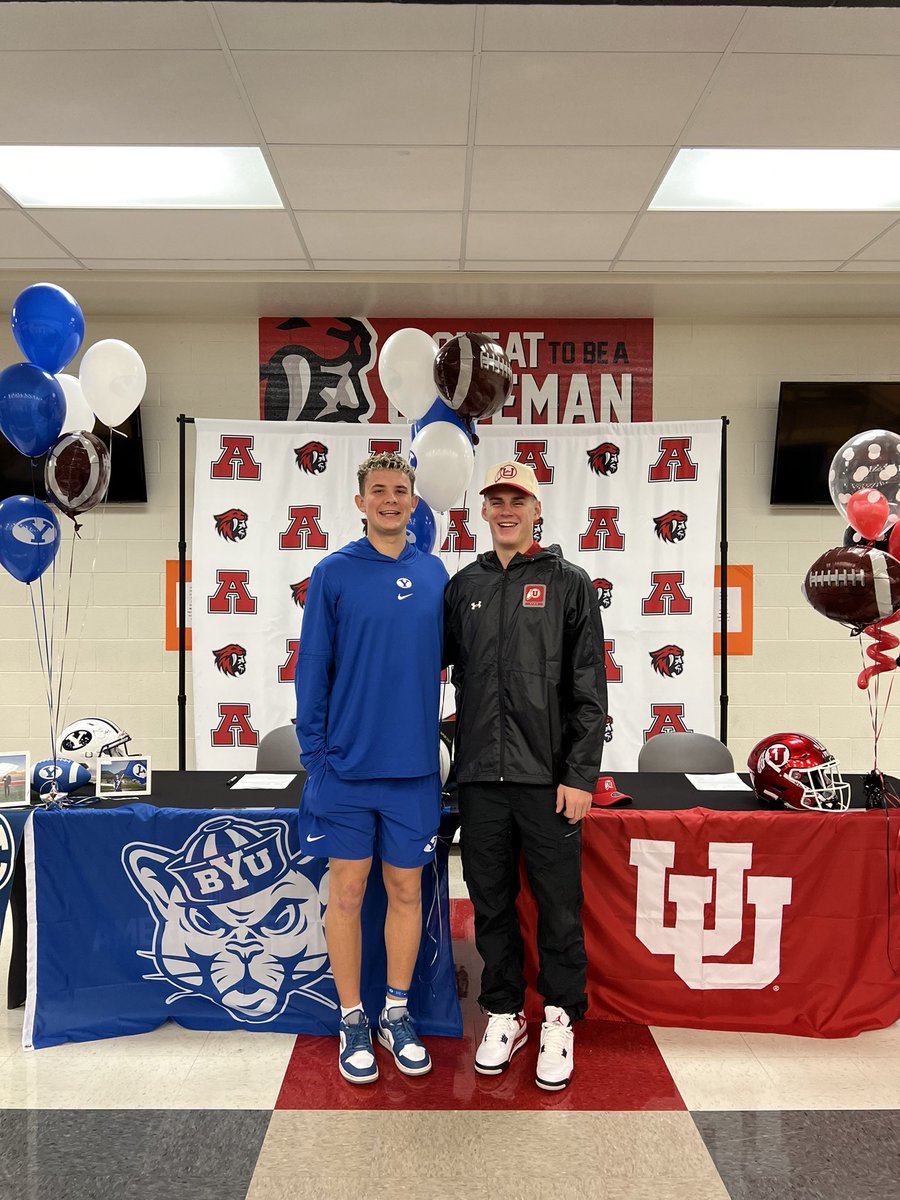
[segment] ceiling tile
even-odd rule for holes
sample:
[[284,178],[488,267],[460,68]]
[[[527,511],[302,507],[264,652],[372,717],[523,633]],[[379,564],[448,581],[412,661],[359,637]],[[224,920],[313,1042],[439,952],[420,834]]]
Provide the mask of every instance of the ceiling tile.
[[897,143],[897,117],[900,112],[900,60],[892,57],[781,55],[734,55],[726,62],[683,137],[684,144],[696,146],[825,147],[894,147]]
[[41,210],[40,223],[78,258],[138,260],[150,258],[236,260],[249,259],[298,258],[303,253],[287,213],[214,211]]
[[888,229],[869,246],[858,255],[861,260],[869,259],[878,260],[896,259],[900,260],[900,222],[895,220],[891,222],[892,227]]
[[391,259],[315,259],[315,267],[318,272],[341,271],[417,272],[437,272],[458,271],[460,261],[456,259],[432,260],[423,259],[418,261]]
[[616,254],[633,219],[632,213],[573,214],[565,213],[478,213],[469,215],[465,260],[493,260],[540,261],[567,260],[576,263],[586,258],[594,261],[610,258]]
[[663,7],[658,4],[640,9],[625,5],[607,6],[539,4],[526,6],[486,5],[485,10],[483,46],[485,50],[527,50],[544,52],[557,50],[638,51],[723,51],[741,19],[741,9],[718,7]]
[[218,41],[203,4],[182,4],[142,2],[137,0],[127,3],[15,3],[2,5],[3,50],[74,51],[86,49],[218,49]]
[[731,213],[712,212],[708,213],[647,213],[641,219],[622,255],[624,260],[649,262],[724,261],[747,263],[783,261],[794,263],[815,260],[842,260],[854,254],[888,225],[892,219],[883,214],[859,213]]
[[755,261],[750,264],[746,262],[716,261],[679,262],[651,261],[630,262],[622,260],[613,269],[620,273],[657,273],[678,274],[735,273],[746,277],[760,273],[813,272],[830,272],[839,269],[842,260],[812,260],[800,262],[775,261],[771,262]]
[[262,52],[238,52],[234,58],[267,141],[274,143],[325,144],[466,144],[467,135],[471,66],[471,55],[458,53],[356,53]]
[[275,271],[298,271],[310,269],[306,260],[297,258],[259,259],[223,259],[219,260],[199,259],[106,259],[84,258],[82,262],[87,269],[98,271],[198,271],[241,272],[262,271],[268,273]]
[[870,54],[900,54],[900,13],[890,9],[841,7],[825,9],[819,8],[806,10],[795,8],[751,8],[747,11],[732,49],[737,53]]
[[867,260],[857,259],[847,263],[841,268],[841,273],[873,272],[886,273],[900,273],[900,254],[897,259],[886,261]]
[[621,145],[658,146],[672,143],[685,123],[717,63],[717,54],[686,54],[492,53],[482,55],[476,135],[478,145],[555,145],[561,141],[570,145]]
[[296,215],[312,259],[377,260],[414,261],[459,258],[461,219],[459,213],[372,213],[301,212]]
[[77,54],[61,51],[2,53],[0,59],[0,141],[11,143],[104,144],[159,143],[166,144],[215,143],[256,144],[257,137],[221,53],[206,51],[88,51]]
[[534,272],[538,273],[559,272],[567,274],[574,272],[608,272],[610,265],[609,261],[596,261],[588,260],[576,262],[570,261],[542,261],[528,260],[524,261],[504,260],[477,260],[467,259],[464,267],[467,272],[487,271],[494,272]]
[[296,209],[367,210],[438,210],[461,209],[463,203],[466,156],[465,147],[274,146],[269,147],[291,206]]
[[474,156],[470,201],[470,210],[551,211],[637,211],[645,202],[669,155],[669,147],[551,147],[477,147]]
[[331,50],[473,50],[475,6],[462,4],[282,3],[226,3],[213,5],[230,46],[234,49]]
[[66,260],[68,256],[65,250],[57,245],[48,235],[26,215],[16,210],[2,210],[0,214],[0,257],[20,259],[34,257]]

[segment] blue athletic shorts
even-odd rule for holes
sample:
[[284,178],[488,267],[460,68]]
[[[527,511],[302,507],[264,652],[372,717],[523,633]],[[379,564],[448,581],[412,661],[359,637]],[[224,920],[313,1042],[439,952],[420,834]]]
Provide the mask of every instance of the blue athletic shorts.
[[301,799],[299,817],[300,839],[303,853],[314,856],[350,860],[366,859],[377,853],[383,861],[395,867],[409,869],[423,866],[433,860],[440,817],[440,774],[412,778],[364,780],[342,780],[326,763],[307,777]]

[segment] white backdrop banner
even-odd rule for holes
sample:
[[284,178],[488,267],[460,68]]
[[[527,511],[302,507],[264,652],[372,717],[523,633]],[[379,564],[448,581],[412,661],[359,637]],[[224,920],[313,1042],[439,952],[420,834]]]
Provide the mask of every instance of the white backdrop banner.
[[[479,489],[487,467],[508,457],[532,466],[541,485],[543,512],[535,537],[544,545],[559,543],[565,556],[585,569],[598,593],[605,627],[609,709],[603,769],[633,771],[642,742],[660,733],[691,730],[715,734],[713,653],[714,575],[721,436],[720,421],[479,428],[472,485],[462,503],[444,516],[440,554],[451,575],[490,547],[489,530],[480,515]],[[374,450],[409,449],[408,427],[294,422],[197,420],[192,554],[193,603],[192,666],[197,769],[252,770],[259,739],[294,716],[294,666],[308,579],[316,561],[364,532],[354,501],[357,465]],[[452,712],[452,688],[445,688],[445,714]],[[403,736],[386,725],[385,736]]]

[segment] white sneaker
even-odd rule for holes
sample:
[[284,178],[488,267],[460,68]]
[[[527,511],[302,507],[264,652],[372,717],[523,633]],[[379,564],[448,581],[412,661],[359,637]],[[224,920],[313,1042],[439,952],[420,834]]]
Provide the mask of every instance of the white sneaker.
[[574,1067],[574,1033],[567,1014],[562,1008],[548,1005],[545,1009],[545,1020],[542,1024],[540,1048],[537,1063],[535,1083],[544,1090],[560,1090],[568,1086],[572,1076]]
[[476,1054],[474,1065],[476,1072],[487,1075],[501,1074],[508,1066],[513,1056],[526,1042],[528,1037],[526,1020],[523,1014],[497,1014],[489,1013],[487,1026]]

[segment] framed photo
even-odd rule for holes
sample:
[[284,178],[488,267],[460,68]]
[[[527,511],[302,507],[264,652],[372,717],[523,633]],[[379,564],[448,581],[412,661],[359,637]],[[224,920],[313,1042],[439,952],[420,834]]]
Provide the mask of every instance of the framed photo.
[[30,802],[31,784],[31,764],[28,752],[12,751],[8,752],[0,752],[0,807],[28,806]]
[[98,761],[96,776],[96,796],[105,798],[116,797],[131,797],[150,794],[151,788],[151,771],[150,758],[146,756],[129,756],[125,757],[103,756]]

